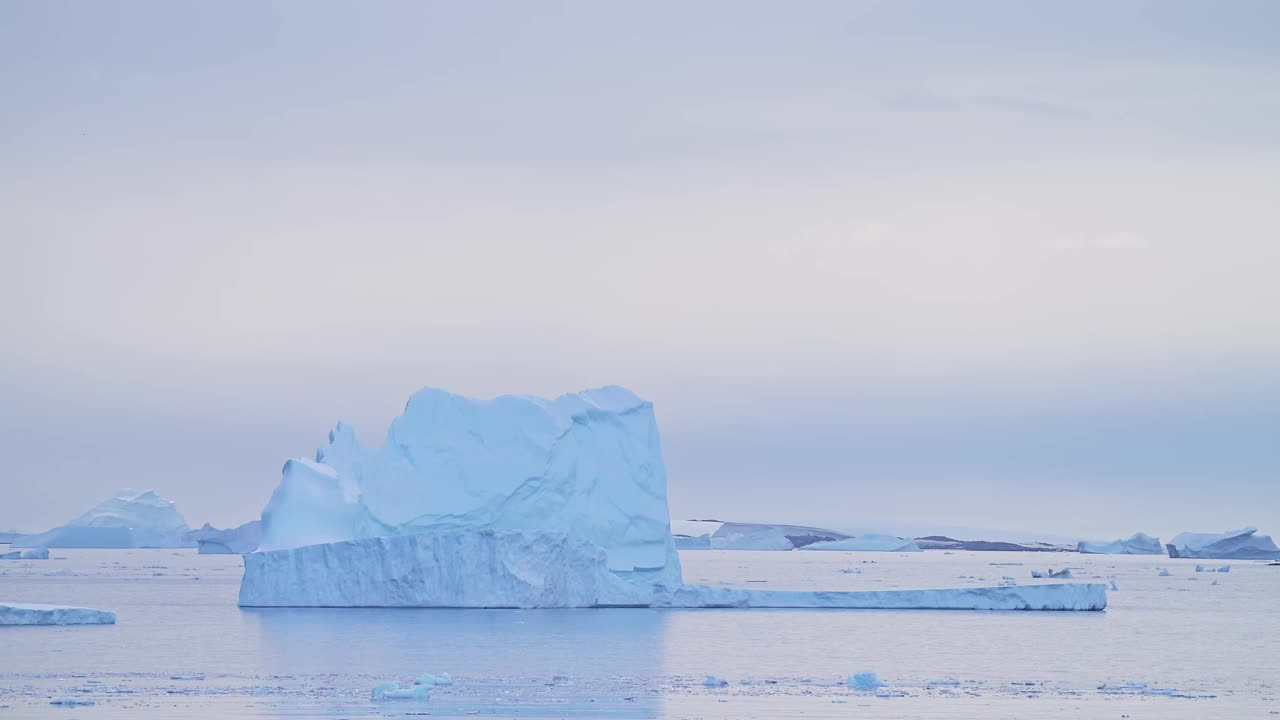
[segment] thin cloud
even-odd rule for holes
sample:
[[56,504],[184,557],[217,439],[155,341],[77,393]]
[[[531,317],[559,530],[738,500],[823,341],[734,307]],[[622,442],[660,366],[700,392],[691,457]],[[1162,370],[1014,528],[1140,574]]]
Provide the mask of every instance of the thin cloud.
[[987,108],[1029,114],[1057,116],[1073,116],[1079,114],[1075,109],[1062,105],[1030,98],[1024,98],[1009,96],[985,95],[972,97],[969,101],[974,105]]

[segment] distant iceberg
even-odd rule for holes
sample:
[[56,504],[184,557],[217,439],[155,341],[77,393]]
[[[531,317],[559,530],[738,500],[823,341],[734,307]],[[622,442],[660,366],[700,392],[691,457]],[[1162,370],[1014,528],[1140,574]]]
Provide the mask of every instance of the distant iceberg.
[[711,534],[703,534],[694,536],[675,534],[673,537],[675,545],[678,550],[702,550],[711,549]]
[[[683,584],[667,506],[667,483],[653,406],[623,388],[611,387],[548,399],[510,396],[478,401],[429,388],[414,394],[378,449],[362,446],[349,426],[339,424],[314,460],[286,461],[280,483],[263,513],[260,550],[247,554],[240,594],[241,606],[541,608],[596,607],[786,607],[1101,610],[1107,604],[1104,584],[855,592],[806,592],[702,587]],[[724,523],[709,541],[783,549],[849,538],[815,528]]]
[[64,525],[39,534],[18,536],[11,544],[15,547],[77,548],[129,548],[138,547],[161,548],[193,547],[196,543],[183,537],[190,529],[172,501],[166,500],[152,491],[140,491],[126,489]]
[[912,540],[886,535],[866,534],[841,540],[818,542],[798,548],[800,550],[823,551],[860,551],[883,552],[920,552],[921,548]]
[[89,608],[54,605],[12,603],[0,602],[0,625],[63,625],[96,624],[113,624],[116,620],[115,613]]
[[712,549],[735,550],[767,550],[780,551],[791,550],[815,543],[847,539],[849,534],[813,527],[789,525],[725,522],[711,536],[710,540]]
[[1021,542],[978,540],[962,540],[940,535],[917,537],[914,542],[923,550],[949,550],[1007,552],[1065,552],[1072,548],[1039,541]]
[[224,530],[217,529],[207,523],[202,527],[187,534],[186,539],[196,541],[199,554],[244,554],[256,550],[261,542],[262,533],[260,520],[254,520],[237,527]]
[[1256,534],[1257,528],[1250,527],[1218,534],[1184,532],[1178,535],[1166,546],[1170,558],[1220,559],[1247,559],[1280,560],[1280,550],[1269,536]]
[[1138,532],[1128,538],[1105,543],[1100,542],[1080,541],[1077,547],[1078,552],[1085,554],[1116,554],[1139,555],[1165,555],[1165,549],[1158,538]]

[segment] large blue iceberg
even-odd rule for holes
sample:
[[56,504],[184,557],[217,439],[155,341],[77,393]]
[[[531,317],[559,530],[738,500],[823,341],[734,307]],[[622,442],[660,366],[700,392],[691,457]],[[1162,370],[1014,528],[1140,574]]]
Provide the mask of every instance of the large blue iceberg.
[[242,606],[413,607],[793,607],[1102,610],[1106,604],[1105,586],[1099,584],[877,592],[791,592],[702,587],[683,584],[668,511],[666,473],[652,404],[619,387],[606,387],[548,400],[520,395],[479,401],[432,388],[415,392],[379,447],[363,446],[349,426],[339,424],[314,460],[290,459],[262,516],[262,541],[258,551],[247,554],[239,601]]

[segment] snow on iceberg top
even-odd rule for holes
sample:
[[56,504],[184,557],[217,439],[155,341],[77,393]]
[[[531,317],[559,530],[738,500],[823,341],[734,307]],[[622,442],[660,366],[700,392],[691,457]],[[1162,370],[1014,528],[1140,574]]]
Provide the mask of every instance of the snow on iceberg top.
[[488,400],[474,399],[427,387],[411,395],[402,414],[392,422],[381,447],[363,446],[352,427],[339,422],[313,461],[297,459],[286,462],[280,483],[263,513],[263,551],[438,529],[480,528],[557,531],[593,542],[605,550],[611,571],[652,571],[656,581],[679,582],[679,566],[670,532],[665,470],[652,404],[617,386],[563,395],[553,400],[527,396],[504,396]]

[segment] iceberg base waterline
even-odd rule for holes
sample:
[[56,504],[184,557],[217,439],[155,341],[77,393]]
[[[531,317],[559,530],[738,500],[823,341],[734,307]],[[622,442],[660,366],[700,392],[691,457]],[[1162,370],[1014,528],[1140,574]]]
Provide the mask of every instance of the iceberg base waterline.
[[616,573],[609,570],[606,553],[591,542],[554,532],[501,530],[450,530],[328,543],[246,554],[239,604],[244,607],[564,608],[635,607],[676,608],[809,608],[1003,610],[1103,610],[1106,606],[1105,584],[1056,584],[976,588],[871,591],[780,591],[682,585],[671,587],[656,582],[643,571]]

